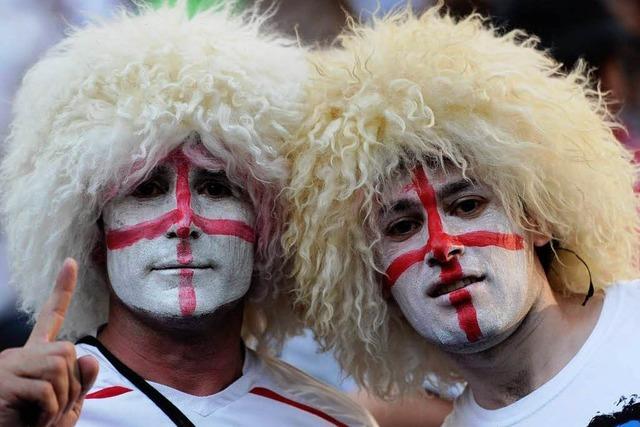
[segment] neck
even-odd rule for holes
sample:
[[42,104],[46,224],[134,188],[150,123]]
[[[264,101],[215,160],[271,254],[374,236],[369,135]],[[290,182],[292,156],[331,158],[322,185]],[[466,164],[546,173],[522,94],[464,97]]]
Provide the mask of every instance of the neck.
[[109,310],[109,322],[101,331],[98,338],[113,354],[134,371],[147,380],[166,385],[192,395],[205,396],[221,391],[242,375],[243,360],[244,356],[241,335],[243,308],[242,300],[218,309],[215,313],[197,318],[183,319],[161,319],[148,313],[137,312],[124,305],[119,299],[112,295]]
[[595,326],[602,308],[603,296],[600,292],[592,298],[586,306],[581,305],[584,296],[575,296],[564,297],[552,292],[547,283],[542,289],[532,308],[522,321],[508,337],[498,344],[480,352],[469,354],[449,354],[467,382],[477,403],[487,409],[498,409],[511,404],[535,390],[547,382],[569,363],[585,342]]

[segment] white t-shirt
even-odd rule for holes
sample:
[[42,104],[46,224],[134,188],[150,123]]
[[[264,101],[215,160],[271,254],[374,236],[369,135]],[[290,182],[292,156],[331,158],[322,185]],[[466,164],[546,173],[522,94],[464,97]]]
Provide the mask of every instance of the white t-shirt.
[[495,410],[486,410],[477,405],[469,388],[456,400],[453,411],[445,421],[445,426],[489,426],[493,427],[510,426],[542,426],[546,427],[561,426],[565,427],[580,426],[611,426],[640,427],[640,280],[635,281],[617,283],[606,289],[602,310],[596,326],[580,350],[565,367],[544,385],[509,406]]
[[[331,426],[376,426],[375,420],[370,415],[345,396],[320,383],[298,370],[280,361],[259,355],[250,350],[246,350],[242,376],[222,391],[210,396],[193,396],[161,384],[148,382],[172,403],[196,426],[279,426],[306,426],[310,427]],[[172,426],[176,424],[148,397],[138,389],[108,361],[98,348],[87,344],[76,344],[78,357],[91,353],[98,361],[100,366],[99,375],[84,403],[77,427],[120,426]]]

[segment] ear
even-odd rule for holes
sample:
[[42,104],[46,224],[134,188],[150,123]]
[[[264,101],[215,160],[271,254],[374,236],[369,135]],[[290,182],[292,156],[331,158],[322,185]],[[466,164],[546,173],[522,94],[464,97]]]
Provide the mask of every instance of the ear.
[[539,222],[526,212],[527,232],[529,236],[530,240],[534,245],[535,248],[540,248],[548,244],[553,238],[547,236],[538,230],[540,230]]
[[535,247],[539,248],[544,246],[548,244],[551,240],[552,239],[540,233],[536,232],[532,232],[531,235],[531,239]]
[[93,249],[91,253],[91,257],[92,261],[98,265],[106,265],[106,247],[104,231],[104,226],[103,221],[101,216],[98,220],[96,224],[100,233],[100,237]]

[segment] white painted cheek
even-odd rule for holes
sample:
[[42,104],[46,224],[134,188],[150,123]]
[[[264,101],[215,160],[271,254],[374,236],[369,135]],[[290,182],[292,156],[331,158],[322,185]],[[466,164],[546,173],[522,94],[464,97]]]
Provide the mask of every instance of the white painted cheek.
[[156,276],[151,272],[151,268],[163,263],[175,260],[175,245],[166,238],[162,237],[150,240],[144,239],[126,248],[107,251],[107,268],[112,289],[119,299],[129,306],[153,312],[167,311],[167,307],[172,306],[172,291],[177,285],[177,278]]
[[525,250],[509,251],[499,248],[479,248],[478,251],[483,251],[486,262],[487,279],[485,285],[473,291],[472,295],[479,325],[485,337],[489,339],[493,336],[498,336],[506,332],[521,322],[530,309],[535,298],[535,289],[530,283],[530,269],[528,259],[531,254]]
[[254,249],[253,244],[238,238],[223,236],[208,236],[201,246],[194,248],[194,260],[198,259],[202,250],[211,255],[215,268],[211,270],[195,270],[193,281],[196,297],[196,307],[195,314],[199,314],[211,312],[224,305],[242,298],[248,291],[250,287],[253,269],[253,257]]

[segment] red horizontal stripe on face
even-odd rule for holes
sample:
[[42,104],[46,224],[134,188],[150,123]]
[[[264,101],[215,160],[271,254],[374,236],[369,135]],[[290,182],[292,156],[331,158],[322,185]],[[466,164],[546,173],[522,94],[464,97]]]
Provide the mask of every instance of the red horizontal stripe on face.
[[509,250],[520,250],[524,248],[524,241],[521,236],[514,234],[507,234],[485,231],[477,231],[454,236],[456,241],[465,246],[476,247],[494,246]]
[[193,223],[206,234],[211,235],[224,235],[238,237],[250,243],[255,243],[255,233],[252,227],[242,221],[223,219],[209,219],[193,214]]
[[162,235],[174,224],[181,218],[181,213],[177,210],[173,210],[153,220],[143,222],[130,227],[121,228],[107,231],[106,236],[106,240],[107,248],[111,250],[123,249],[143,239],[153,239]]
[[392,287],[401,275],[409,268],[413,265],[422,261],[423,261],[427,253],[427,246],[422,247],[401,255],[392,261],[386,271],[386,286]]
[[320,410],[305,404],[290,399],[264,387],[255,387],[249,391],[250,393],[281,402],[282,403],[289,405],[306,412],[313,414],[338,427],[348,427],[348,426],[331,416]]
[[[165,233],[170,227],[178,222],[182,217],[180,211],[174,210],[156,219],[140,223],[133,226],[120,229],[110,230],[106,233],[106,242],[108,249],[113,250],[121,249],[130,246],[143,239],[153,239],[158,237]],[[193,214],[192,217],[192,222],[206,234],[211,235],[221,235],[238,237],[250,243],[255,243],[255,233],[252,227],[242,221],[222,219],[209,219]]]
[[90,393],[86,395],[85,399],[100,399],[113,397],[127,393],[134,390],[121,386],[112,386]]

